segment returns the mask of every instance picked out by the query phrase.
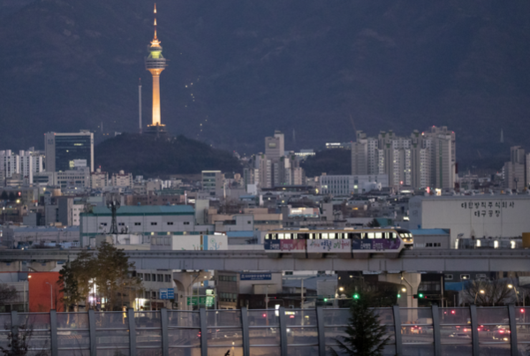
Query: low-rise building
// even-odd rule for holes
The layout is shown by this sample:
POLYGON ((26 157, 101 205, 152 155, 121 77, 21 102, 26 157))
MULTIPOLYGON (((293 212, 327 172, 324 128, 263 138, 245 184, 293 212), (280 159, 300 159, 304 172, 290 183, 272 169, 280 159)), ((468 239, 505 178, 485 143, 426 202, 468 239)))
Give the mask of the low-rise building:
POLYGON ((73 244, 75 246, 79 246, 80 236, 79 227, 74 226, 61 228, 53 227, 20 227, 12 225, 2 226, 2 245, 10 247, 19 247, 40 245, 51 246, 67 243, 73 244))
POLYGON ((356 194, 365 193, 374 190, 380 190, 388 187, 388 175, 384 174, 376 174, 372 175, 324 175, 320 177, 320 190, 321 194, 330 194, 336 196, 348 196, 352 194, 356 194))
MULTIPOLYGON (((175 206, 122 206, 117 211, 117 225, 118 231, 133 234, 141 234, 146 236, 165 235, 170 235, 174 233, 191 232, 195 231, 195 211, 191 206, 183 205, 175 206)), ((99 234, 104 234, 109 232, 111 227, 112 217, 111 211, 106 207, 94 207, 90 213, 81 213, 81 230, 80 237, 82 246, 88 246, 90 238, 94 238, 99 234)))

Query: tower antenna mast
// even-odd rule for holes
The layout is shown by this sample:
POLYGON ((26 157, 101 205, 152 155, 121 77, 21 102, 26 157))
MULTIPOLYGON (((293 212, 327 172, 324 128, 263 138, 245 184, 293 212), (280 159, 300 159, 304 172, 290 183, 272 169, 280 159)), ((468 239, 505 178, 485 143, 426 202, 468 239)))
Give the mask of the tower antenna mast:
POLYGON ((139 78, 139 133, 142 134, 142 87, 141 78, 139 78))

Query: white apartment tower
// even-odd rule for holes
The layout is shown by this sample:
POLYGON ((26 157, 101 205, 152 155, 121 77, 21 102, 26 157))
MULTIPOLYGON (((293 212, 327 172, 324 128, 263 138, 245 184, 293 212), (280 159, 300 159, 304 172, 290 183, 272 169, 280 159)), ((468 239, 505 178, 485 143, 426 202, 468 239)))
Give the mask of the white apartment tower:
POLYGON ((44 160, 44 156, 32 148, 28 150, 20 150, 18 154, 17 154, 10 150, 4 150, 0 151, 0 174, 2 178, 11 178, 14 174, 18 174, 29 184, 33 184, 33 174, 43 172, 44 160))
POLYGON ((526 186, 528 186, 528 173, 527 175, 528 166, 527 162, 528 156, 525 155, 525 150, 520 146, 514 146, 510 148, 510 161, 505 163, 504 168, 504 183, 505 187, 511 190, 522 190, 526 186))
POLYGON ((424 133, 424 136, 432 141, 431 145, 431 184, 435 187, 445 189, 454 187, 456 175, 456 161, 455 138, 455 133, 447 129, 447 127, 440 127, 432 126, 428 131, 424 133))

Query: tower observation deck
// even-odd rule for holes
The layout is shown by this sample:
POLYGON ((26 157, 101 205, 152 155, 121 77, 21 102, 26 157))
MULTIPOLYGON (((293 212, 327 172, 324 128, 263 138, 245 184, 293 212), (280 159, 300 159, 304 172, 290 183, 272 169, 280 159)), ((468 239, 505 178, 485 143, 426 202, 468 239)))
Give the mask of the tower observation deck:
POLYGON ((154 12, 155 16, 154 23, 154 37, 151 43, 148 47, 149 54, 145 60, 146 69, 152 74, 153 84, 152 119, 152 124, 148 126, 147 132, 159 134, 161 133, 165 133, 165 126, 161 123, 160 100, 160 75, 167 65, 165 59, 162 54, 162 47, 160 46, 160 42, 157 36, 156 4, 155 3, 154 12))

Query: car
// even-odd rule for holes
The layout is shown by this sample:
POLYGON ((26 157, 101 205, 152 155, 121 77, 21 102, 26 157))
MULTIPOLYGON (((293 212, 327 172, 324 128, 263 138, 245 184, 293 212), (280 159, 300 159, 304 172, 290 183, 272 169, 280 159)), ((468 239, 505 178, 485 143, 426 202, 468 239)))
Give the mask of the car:
POLYGON ((510 330, 503 327, 497 327, 497 329, 495 329, 492 338, 494 340, 505 341, 509 341, 510 339, 510 335, 511 331, 510 330))
POLYGON ((449 337, 458 338, 462 338, 469 339, 471 338, 470 335, 460 332, 456 332, 451 334, 450 333, 449 337))

